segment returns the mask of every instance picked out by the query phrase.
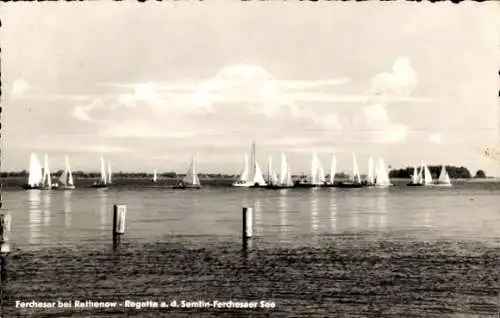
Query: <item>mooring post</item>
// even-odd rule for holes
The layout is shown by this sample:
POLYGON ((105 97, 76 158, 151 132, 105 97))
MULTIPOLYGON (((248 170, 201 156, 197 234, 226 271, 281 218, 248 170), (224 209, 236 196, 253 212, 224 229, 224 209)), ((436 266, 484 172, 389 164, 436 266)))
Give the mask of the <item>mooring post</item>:
POLYGON ((249 207, 243 207, 242 214, 242 233, 243 247, 246 249, 248 243, 248 239, 252 238, 253 234, 253 208, 249 207))
POLYGON ((126 214, 127 206, 123 204, 118 204, 113 206, 113 243, 114 247, 118 247, 117 246, 120 242, 120 238, 125 232, 125 228, 126 214))
POLYGON ((9 214, 0 214, 0 252, 2 255, 10 252, 10 247, 8 241, 9 241, 9 237, 11 226, 11 218, 9 214))
POLYGON ((11 218, 9 214, 1 214, 0 217, 0 279, 1 283, 5 282, 7 278, 7 273, 6 269, 7 263, 6 259, 7 255, 10 251, 9 241, 9 237, 11 228, 11 218))

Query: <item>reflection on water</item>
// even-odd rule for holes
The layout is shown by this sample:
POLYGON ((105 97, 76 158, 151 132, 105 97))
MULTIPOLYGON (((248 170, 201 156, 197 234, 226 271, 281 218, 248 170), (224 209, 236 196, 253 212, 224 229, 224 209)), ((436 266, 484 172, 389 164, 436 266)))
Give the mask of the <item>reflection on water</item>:
POLYGON ((71 226, 71 197, 72 191, 64 191, 63 195, 64 201, 64 219, 65 227, 68 228, 71 226))
POLYGON ((351 216, 351 227, 354 229, 352 230, 357 230, 359 226, 359 217, 358 215, 360 211, 359 210, 359 205, 357 202, 357 198, 354 198, 354 200, 348 200, 349 207, 348 208, 349 212, 351 216))
POLYGON ((376 198, 376 209, 377 213, 379 216, 379 220, 378 224, 380 228, 385 228, 387 225, 387 212, 388 214, 387 207, 387 197, 388 193, 384 191, 379 193, 378 194, 376 198))
POLYGON ((310 199, 311 207, 311 221, 313 236, 315 236, 318 234, 319 222, 318 216, 319 208, 319 202, 318 198, 317 189, 313 189, 313 191, 311 195, 311 201, 310 199))
POLYGON ((50 225, 51 215, 50 207, 51 203, 51 191, 43 191, 42 195, 43 203, 43 222, 44 226, 48 226, 50 225))
POLYGON ((99 191, 98 194, 99 198, 100 214, 100 229, 105 230, 106 228, 106 216, 108 208, 107 205, 107 198, 108 194, 107 191, 99 191))
POLYGON ((282 239, 285 239, 287 235, 288 230, 287 225, 287 221, 286 214, 288 210, 288 198, 287 193, 285 188, 284 190, 280 190, 280 194, 278 203, 278 207, 280 222, 280 230, 279 232, 282 239))
POLYGON ((259 197, 257 197, 254 202, 254 215, 255 225, 254 227, 255 231, 255 235, 260 235, 262 232, 262 205, 260 200, 259 197))
POLYGON ((37 244, 39 241, 40 232, 41 216, 41 208, 40 210, 41 202, 41 190, 28 190, 29 213, 28 211, 29 217, 29 238, 28 240, 30 244, 37 244))
POLYGON ((331 195, 329 201, 330 220, 330 224, 332 232, 336 232, 335 231, 337 227, 337 202, 335 196, 331 195))

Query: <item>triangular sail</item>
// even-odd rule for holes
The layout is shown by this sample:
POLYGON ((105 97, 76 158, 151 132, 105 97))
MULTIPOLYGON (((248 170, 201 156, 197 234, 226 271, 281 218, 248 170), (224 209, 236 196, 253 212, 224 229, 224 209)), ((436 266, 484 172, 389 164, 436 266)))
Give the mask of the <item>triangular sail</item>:
POLYGON ((289 187, 293 186, 292 172, 291 171, 290 167, 288 167, 286 183, 286 186, 291 186, 289 187))
POLYGON ((249 179, 249 160, 248 155, 246 152, 244 156, 245 164, 244 169, 240 176, 239 180, 243 182, 247 182, 249 179))
POLYGON ((51 173, 49 167, 48 156, 49 155, 45 154, 44 160, 43 179, 42 184, 50 188, 52 186, 51 173))
POLYGON ((101 179, 100 179, 103 184, 105 184, 107 183, 106 170, 104 160, 104 159, 101 155, 100 159, 101 169, 101 179))
POLYGON ((374 162, 372 157, 369 157, 368 162, 368 173, 367 180, 369 184, 373 184, 375 180, 374 173, 374 162))
POLYGON ((323 184, 325 181, 325 173, 321 163, 316 153, 313 153, 312 161, 311 166, 311 183, 314 184, 323 184))
POLYGON ((73 186, 73 179, 71 169, 69 163, 69 159, 67 155, 65 157, 65 168, 59 179, 59 183, 62 185, 67 186, 73 186))
POLYGON ((187 172, 186 171, 186 176, 182 179, 183 183, 190 185, 200 185, 199 177, 198 176, 196 170, 196 166, 194 158, 192 158, 187 172))
POLYGON ((108 161, 108 170, 107 181, 110 185, 112 182, 112 177, 111 164, 109 160, 108 161))
POLYGON ((428 165, 424 165, 424 184, 432 184, 433 180, 432 181, 432 176, 427 166, 428 165))
POLYGON ((42 167, 37 157, 34 153, 31 153, 30 158, 29 174, 28 179, 28 183, 30 186, 34 186, 39 185, 42 181, 43 178, 42 167))
POLYGON ((419 176, 417 166, 414 166, 413 170, 412 181, 414 184, 419 183, 419 176))
POLYGON ((389 174, 385 165, 385 163, 383 159, 379 159, 376 166, 376 185, 386 186, 391 184, 390 181, 389 174))
POLYGON ((355 153, 352 154, 353 166, 353 172, 352 181, 359 183, 361 183, 361 179, 359 169, 356 161, 356 157, 355 153))
POLYGON ((273 177, 272 160, 272 155, 269 155, 268 160, 268 184, 274 184, 275 182, 273 181, 273 177))
POLYGON ((336 172, 336 156, 334 155, 333 154, 332 159, 330 171, 330 183, 333 184, 336 172))
MULTIPOLYGON (((249 168, 248 175, 249 173, 248 179, 253 181, 254 184, 255 182, 257 171, 257 165, 256 158, 255 141, 252 141, 251 149, 250 153, 249 168)), ((262 173, 259 169, 260 175, 262 175, 262 173)))
POLYGON ((283 153, 282 152, 281 157, 280 177, 279 183, 283 185, 286 184, 288 176, 288 165, 286 157, 287 156, 283 153))
POLYGON ((438 182, 442 184, 451 184, 450 179, 445 166, 443 164, 438 180, 438 182))
POLYGON ((156 182, 157 180, 157 172, 155 169, 153 173, 153 179, 152 177, 153 182, 156 182))
POLYGON ((266 184, 259 165, 255 160, 255 172, 253 180, 253 184, 257 184, 262 186, 266 184))

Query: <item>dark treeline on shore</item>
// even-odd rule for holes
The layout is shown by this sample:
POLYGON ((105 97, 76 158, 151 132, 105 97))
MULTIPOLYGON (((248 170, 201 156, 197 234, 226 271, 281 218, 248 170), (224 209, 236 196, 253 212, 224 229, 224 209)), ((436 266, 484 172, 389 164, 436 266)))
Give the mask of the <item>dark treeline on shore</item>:
MULTIPOLYGON (((464 167, 446 166, 447 171, 451 179, 466 179, 474 177, 477 178, 485 178, 487 174, 482 170, 478 170, 473 176, 468 169, 464 167)), ((413 167, 407 167, 402 169, 396 169, 390 170, 389 174, 390 178, 406 179, 411 177, 413 173, 413 167)), ((122 178, 151 178, 153 173, 139 172, 114 172, 113 177, 121 179, 122 178)), ((76 171, 72 173, 75 178, 80 178, 84 179, 89 178, 100 178, 100 172, 92 172, 76 171)), ((239 174, 229 175, 231 174, 209 173, 198 173, 199 177, 206 178, 236 178, 239 174)), ((0 172, 0 178, 19 177, 28 177, 28 171, 22 170, 23 171, 11 172, 0 172)), ((157 173, 159 178, 175 178, 184 176, 186 174, 181 174, 172 171, 168 172, 157 173)), ((428 167, 434 179, 439 176, 442 166, 428 166, 428 167)), ((342 172, 340 172, 335 175, 336 178, 347 178, 350 174, 342 172)), ((64 171, 60 170, 51 174, 54 176, 61 175, 64 171)), ((295 176, 293 177, 305 177, 305 174, 295 176)), ((418 167, 418 171, 420 171, 420 167, 418 167)))
MULTIPOLYGON (((468 169, 464 167, 446 166, 446 169, 451 179, 465 179, 472 178, 472 174, 468 169)), ((403 169, 391 170, 389 174, 389 178, 410 178, 413 174, 413 167, 407 167, 403 169)), ((442 168, 441 164, 438 166, 428 166, 430 172, 433 178, 438 178, 442 168)), ((478 178, 482 178, 486 177, 485 172, 479 169, 474 177, 478 178)), ((420 172, 420 167, 417 167, 417 171, 420 172)))

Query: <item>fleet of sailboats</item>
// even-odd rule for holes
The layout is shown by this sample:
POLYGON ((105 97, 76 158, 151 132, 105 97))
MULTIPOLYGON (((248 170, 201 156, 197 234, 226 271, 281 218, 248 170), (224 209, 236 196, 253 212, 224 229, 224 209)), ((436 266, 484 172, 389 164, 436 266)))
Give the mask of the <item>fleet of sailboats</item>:
MULTIPOLYGON (((376 164, 372 156, 368 157, 368 166, 366 178, 362 180, 355 153, 352 153, 352 173, 346 181, 334 182, 337 169, 337 158, 333 154, 330 167, 329 180, 325 176, 325 172, 317 153, 312 154, 311 166, 308 176, 302 180, 293 181, 290 165, 284 152, 280 154, 281 162, 278 174, 273 165, 273 156, 269 155, 267 175, 267 183, 264 177, 262 171, 256 159, 256 152, 255 141, 252 141, 250 155, 244 153, 244 168, 239 177, 232 185, 236 187, 251 188, 265 188, 272 189, 295 188, 332 187, 347 188, 360 188, 364 187, 383 188, 393 186, 390 179, 387 166, 382 158, 378 159, 376 164)), ((66 154, 64 168, 58 179, 53 180, 49 165, 49 159, 47 154, 44 155, 43 167, 35 153, 31 153, 27 183, 22 188, 31 189, 50 190, 54 189, 71 190, 76 189, 70 165, 69 158, 66 154)), ((452 185, 446 166, 442 165, 438 179, 434 180, 427 164, 421 161, 420 167, 414 166, 411 180, 406 186, 426 186, 451 187, 452 185)), ((197 172, 194 157, 192 157, 186 175, 173 187, 182 189, 189 188, 202 188, 197 172)), ((108 159, 107 166, 102 155, 100 161, 100 179, 90 186, 96 188, 105 188, 112 183, 112 174, 111 163, 108 159)), ((158 181, 157 171, 154 170, 152 180, 153 184, 158 181)))

